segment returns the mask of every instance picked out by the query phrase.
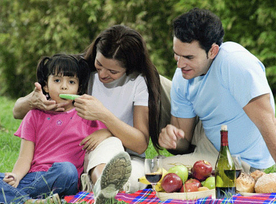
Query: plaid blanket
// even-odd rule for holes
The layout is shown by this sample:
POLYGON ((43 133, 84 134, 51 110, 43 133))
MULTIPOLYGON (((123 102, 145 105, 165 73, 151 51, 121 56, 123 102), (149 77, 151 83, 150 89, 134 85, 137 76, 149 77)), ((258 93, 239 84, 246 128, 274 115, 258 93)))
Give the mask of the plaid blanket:
MULTIPOLYGON (((230 203, 247 204, 269 204, 276 203, 276 193, 266 194, 260 194, 253 196, 242 196, 239 194, 234 195, 230 198, 224 199, 213 199, 210 197, 202 198, 195 200, 181 200, 169 199, 165 201, 161 201, 157 196, 156 198, 155 192, 150 189, 144 189, 131 194, 122 193, 118 193, 115 198, 120 201, 123 201, 130 204, 140 204, 144 203, 159 204, 165 203, 176 204, 222 204, 230 203)), ((94 203, 94 197, 93 193, 85 192, 80 192, 73 196, 66 196, 65 199, 67 203, 77 203, 86 202, 92 204, 94 203)))

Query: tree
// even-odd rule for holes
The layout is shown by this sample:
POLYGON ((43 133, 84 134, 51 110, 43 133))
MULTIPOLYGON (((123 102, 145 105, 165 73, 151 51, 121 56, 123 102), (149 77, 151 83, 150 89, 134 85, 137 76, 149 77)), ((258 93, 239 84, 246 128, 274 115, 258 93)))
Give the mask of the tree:
POLYGON ((225 31, 225 41, 234 41, 240 43, 260 59, 266 67, 267 77, 275 95, 276 92, 276 24, 275 0, 254 0, 250 1, 230 0, 134 0, 58 0, 0 0, 0 93, 16 98, 28 94, 33 88, 33 84, 36 80, 35 71, 39 59, 43 56, 63 52, 76 54, 84 51, 87 47, 101 31, 114 24, 124 24, 140 32, 145 40, 152 60, 161 74, 171 78, 176 68, 176 64, 173 58, 172 43, 172 21, 179 15, 195 7, 203 8, 211 10, 221 18, 225 31))

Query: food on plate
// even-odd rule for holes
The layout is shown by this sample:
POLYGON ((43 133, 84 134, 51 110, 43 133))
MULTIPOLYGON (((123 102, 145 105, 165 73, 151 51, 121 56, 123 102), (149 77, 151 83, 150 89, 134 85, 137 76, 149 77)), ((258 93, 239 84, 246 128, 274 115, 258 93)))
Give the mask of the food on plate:
POLYGON ((200 161, 196 161, 193 166, 191 170, 192 173, 194 178, 199 179, 197 180, 202 181, 204 180, 208 177, 211 176, 212 172, 213 168, 212 170, 212 166, 209 161, 203 160, 198 160, 200 161))
POLYGON ((255 186, 255 192, 258 193, 271 193, 276 192, 276 173, 268 173, 270 174, 265 174, 260 177, 259 178, 256 183, 255 186))
MULTIPOLYGON (((215 178, 212 174, 213 170, 211 164, 207 161, 203 160, 199 160, 194 163, 193 167, 190 168, 184 165, 175 165, 167 171, 163 168, 163 175, 161 179, 155 186, 155 190, 158 192, 174 193, 177 192, 186 192, 186 193, 190 192, 210 190, 215 188, 215 178), (197 179, 194 175, 201 178, 201 180, 197 179), (194 168, 193 172, 192 172, 192 168, 194 168)), ((144 176, 140 178, 139 177, 138 181, 145 184, 151 184, 147 180, 145 176, 144 176)))
POLYGON ((236 180, 236 191, 240 192, 253 193, 254 191, 255 181, 253 177, 246 173, 242 172, 238 178, 236 180))
POLYGON ((183 185, 181 178, 176 174, 174 173, 169 173, 165 175, 162 181, 161 185, 164 190, 168 193, 176 192, 180 192, 179 191, 183 185))
POLYGON ((198 188, 202 186, 200 181, 194 178, 191 178, 189 179, 185 182, 183 188, 182 186, 181 192, 193 192, 198 191, 198 188))
POLYGON ((200 187, 199 186, 198 191, 203 191, 210 190, 210 189, 204 186, 200 187))
POLYGON ((259 170, 256 170, 249 175, 253 177, 256 182, 258 179, 259 178, 265 174, 264 172, 259 170))
POLYGON ((213 176, 208 177, 205 181, 203 181, 201 182, 202 186, 207 187, 209 189, 214 189, 215 187, 215 177, 213 176))
POLYGON ((168 173, 174 173, 178 175, 181 179, 183 183, 188 179, 188 175, 189 173, 188 168, 184 165, 178 165, 171 167, 168 171, 168 173))

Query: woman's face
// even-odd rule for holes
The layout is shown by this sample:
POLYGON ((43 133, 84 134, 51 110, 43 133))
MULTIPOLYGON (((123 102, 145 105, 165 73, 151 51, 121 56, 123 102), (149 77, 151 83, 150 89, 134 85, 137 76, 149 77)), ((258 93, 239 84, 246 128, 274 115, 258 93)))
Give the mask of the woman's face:
POLYGON ((97 52, 95 60, 95 66, 99 76, 99 80, 103 83, 109 83, 115 80, 120 78, 126 71, 126 69, 122 67, 121 66, 119 62, 117 60, 105 58, 100 52, 97 52))

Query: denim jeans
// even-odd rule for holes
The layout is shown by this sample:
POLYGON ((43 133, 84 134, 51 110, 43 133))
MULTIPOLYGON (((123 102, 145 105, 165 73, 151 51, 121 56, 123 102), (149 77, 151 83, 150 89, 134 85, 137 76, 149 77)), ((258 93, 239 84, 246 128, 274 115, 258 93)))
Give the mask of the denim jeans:
POLYGON ((76 167, 72 163, 68 162, 62 162, 58 163, 54 163, 48 171, 44 172, 43 171, 37 172, 27 173, 22 179, 19 184, 17 188, 15 188, 3 181, 4 173, 0 173, 0 203, 10 204, 11 203, 18 203, 23 204, 26 200, 37 198, 41 199, 46 197, 53 193, 57 193, 61 196, 68 195, 73 195, 77 193, 78 189, 78 173, 76 167))

